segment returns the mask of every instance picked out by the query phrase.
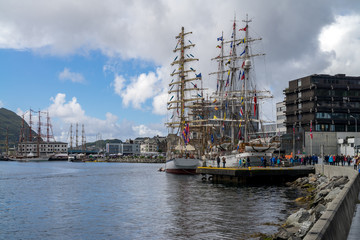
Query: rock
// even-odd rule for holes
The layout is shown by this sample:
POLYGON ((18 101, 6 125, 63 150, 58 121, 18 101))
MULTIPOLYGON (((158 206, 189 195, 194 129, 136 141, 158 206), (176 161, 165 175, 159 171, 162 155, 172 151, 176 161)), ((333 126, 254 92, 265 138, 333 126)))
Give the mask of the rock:
POLYGON ((313 176, 308 178, 310 179, 308 180, 310 184, 311 183, 315 183, 317 181, 316 177, 313 176))
POLYGON ((334 188, 337 187, 344 185, 349 181, 349 179, 345 177, 343 177, 339 179, 334 182, 334 188))
POLYGON ((320 217, 326 209, 326 208, 323 204, 319 204, 315 207, 314 211, 316 219, 319 219, 320 217))
POLYGON ((294 235, 301 238, 305 236, 306 234, 310 229, 313 224, 314 223, 310 221, 306 221, 302 223, 300 228, 298 232, 294 235))
POLYGON ((328 194, 324 199, 326 202, 330 202, 334 199, 335 199, 337 195, 341 192, 341 189, 338 187, 334 188, 332 191, 331 190, 328 194))
POLYGON ((272 239, 277 240, 285 240, 289 239, 289 238, 291 235, 288 231, 283 228, 280 228, 279 232, 275 234, 274 238, 272 239))
POLYGON ((314 202, 319 202, 320 197, 321 198, 325 198, 323 197, 327 196, 330 191, 329 189, 325 189, 320 191, 315 195, 314 202))
POLYGON ((309 219, 310 215, 309 212, 302 208, 301 209, 288 217, 286 221, 286 225, 298 227, 300 227, 303 222, 309 219))

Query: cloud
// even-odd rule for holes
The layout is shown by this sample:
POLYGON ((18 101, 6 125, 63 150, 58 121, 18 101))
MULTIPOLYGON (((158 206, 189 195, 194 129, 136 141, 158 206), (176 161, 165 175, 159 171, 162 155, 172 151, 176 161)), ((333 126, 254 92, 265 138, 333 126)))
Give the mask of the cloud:
MULTIPOLYGON (((105 119, 101 119, 89 116, 85 112, 82 108, 76 97, 72 97, 68 102, 66 99, 66 94, 60 93, 50 99, 52 103, 49 105, 48 110, 53 122, 54 130, 57 140, 65 141, 69 141, 69 130, 71 123, 73 126, 73 130, 75 133, 75 127, 78 122, 79 126, 79 135, 80 135, 82 123, 84 124, 87 141, 95 141, 98 134, 100 133, 103 139, 121 138, 123 140, 130 138, 134 139, 139 136, 147 136, 151 137, 155 135, 163 135, 163 127, 154 125, 150 127, 142 124, 138 125, 125 119, 120 120, 119 117, 109 112, 105 114, 105 119)), ((24 113, 19 109, 18 114, 24 113)))
POLYGON ((162 89, 159 85, 160 81, 161 82, 159 69, 156 73, 152 72, 147 73, 143 73, 136 77, 133 77, 130 81, 130 83, 125 86, 126 81, 123 76, 116 76, 113 82, 114 92, 118 95, 122 97, 123 104, 127 107, 131 105, 135 108, 140 109, 147 100, 152 98, 162 91, 162 89))
POLYGON ((64 69, 59 75, 59 79, 65 81, 65 80, 69 80, 75 83, 84 83, 85 81, 84 77, 79 73, 71 72, 68 68, 64 68, 64 69))
POLYGON ((360 24, 360 14, 354 14, 353 15, 343 16, 335 16, 335 22, 332 23, 323 27, 319 37, 320 47, 321 50, 328 53, 331 64, 327 67, 325 71, 331 74, 344 73, 348 75, 359 75, 358 63, 360 63, 360 30, 358 27, 360 24))

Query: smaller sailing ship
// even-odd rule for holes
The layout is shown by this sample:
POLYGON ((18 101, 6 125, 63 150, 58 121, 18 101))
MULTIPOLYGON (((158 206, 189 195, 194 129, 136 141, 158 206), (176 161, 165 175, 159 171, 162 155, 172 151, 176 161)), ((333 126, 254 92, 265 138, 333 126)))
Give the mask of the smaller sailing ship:
MULTIPOLYGON (((210 74, 216 74, 217 78, 217 90, 212 96, 213 101, 210 106, 213 110, 213 118, 211 115, 209 121, 213 123, 210 146, 211 150, 210 155, 220 155, 226 157, 226 165, 232 167, 239 166, 239 160, 243 159, 248 160, 255 165, 261 165, 261 159, 269 159, 277 146, 273 138, 259 138, 259 128, 264 122, 259 117, 259 100, 272 97, 269 91, 259 90, 253 73, 252 61, 254 57, 264 55, 260 53, 254 54, 251 51, 251 44, 261 39, 252 38, 249 34, 249 23, 252 21, 247 18, 243 21, 246 25, 237 30, 236 23, 236 19, 234 19, 232 35, 229 40, 224 39, 223 35, 218 38, 220 54, 211 60, 218 62, 218 71, 210 74), (238 30, 242 36, 237 38, 238 30)), ((209 165, 215 165, 214 161, 209 160, 209 165)), ((216 159, 212 156, 211 159, 216 159)))
MULTIPOLYGON (((15 157, 9 157, 9 161, 30 162, 39 162, 48 161, 50 157, 45 154, 41 154, 41 149, 44 148, 39 145, 44 145, 41 136, 41 112, 39 111, 38 133, 36 137, 36 141, 33 141, 32 132, 33 134, 32 127, 32 114, 33 110, 29 109, 29 115, 30 123, 28 131, 28 142, 26 139, 25 120, 23 114, 22 128, 21 128, 17 154, 15 157)), ((47 125, 48 129, 47 130, 48 134, 47 138, 49 139, 49 130, 50 124, 48 121, 47 125)), ((49 122, 49 115, 46 116, 49 122)))
POLYGON ((184 32, 184 26, 176 38, 178 41, 174 51, 177 55, 171 65, 176 66, 171 75, 172 79, 169 85, 169 99, 167 107, 170 114, 170 118, 167 124, 169 130, 167 158, 165 168, 166 172, 170 173, 187 174, 192 174, 196 173, 196 168, 202 165, 203 162, 201 158, 203 154, 202 147, 202 135, 201 131, 203 128, 201 124, 205 121, 201 113, 202 104, 204 100, 203 94, 201 73, 196 73, 196 70, 189 64, 197 60, 188 50, 196 45, 189 40, 185 41, 185 36, 193 32, 184 32))

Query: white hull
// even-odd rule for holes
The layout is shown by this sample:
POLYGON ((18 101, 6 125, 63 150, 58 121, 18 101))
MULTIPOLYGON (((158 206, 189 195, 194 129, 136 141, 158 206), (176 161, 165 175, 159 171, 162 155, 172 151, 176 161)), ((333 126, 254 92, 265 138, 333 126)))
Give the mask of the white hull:
POLYGON ((202 161, 201 159, 193 158, 174 158, 166 161, 165 170, 170 173, 187 174, 192 174, 196 173, 197 166, 198 167, 202 166, 202 161))

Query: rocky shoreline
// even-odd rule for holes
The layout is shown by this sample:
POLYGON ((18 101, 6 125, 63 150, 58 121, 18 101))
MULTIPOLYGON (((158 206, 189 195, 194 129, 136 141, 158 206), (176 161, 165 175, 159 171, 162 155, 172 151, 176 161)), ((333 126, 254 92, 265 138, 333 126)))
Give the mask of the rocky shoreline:
POLYGON ((304 203, 305 208, 301 208, 296 212, 290 215, 279 229, 277 233, 270 236, 263 236, 258 239, 264 240, 268 240, 272 239, 277 240, 292 240, 303 239, 314 224, 320 217, 329 205, 341 191, 349 180, 347 176, 335 176, 330 179, 323 175, 319 174, 311 174, 307 177, 303 177, 286 184, 287 186, 297 188, 306 192, 306 196, 296 199, 297 202, 304 203))

